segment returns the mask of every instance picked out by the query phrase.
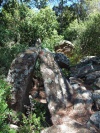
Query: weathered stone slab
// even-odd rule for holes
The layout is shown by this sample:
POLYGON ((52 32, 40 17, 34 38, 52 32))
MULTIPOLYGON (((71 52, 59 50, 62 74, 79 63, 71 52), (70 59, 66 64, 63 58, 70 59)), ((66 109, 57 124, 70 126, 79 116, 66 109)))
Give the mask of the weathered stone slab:
POLYGON ((37 49, 35 48, 30 48, 23 53, 17 56, 13 61, 10 68, 7 78, 7 82, 11 85, 12 85, 11 93, 10 98, 8 102, 10 107, 14 109, 15 111, 19 111, 23 112, 24 110, 24 105, 30 104, 29 103, 29 97, 28 99, 29 93, 30 88, 31 90, 32 84, 32 75, 36 61, 38 56, 37 49))
POLYGON ((40 54, 40 58, 41 62, 40 68, 44 82, 45 91, 47 99, 48 105, 49 110, 52 115, 55 114, 56 114, 57 111, 62 108, 64 109, 65 108, 68 106, 69 106, 70 102, 71 102, 72 88, 65 87, 69 85, 68 84, 64 79, 60 70, 57 64, 54 59, 53 55, 49 52, 44 52, 43 50, 40 54))

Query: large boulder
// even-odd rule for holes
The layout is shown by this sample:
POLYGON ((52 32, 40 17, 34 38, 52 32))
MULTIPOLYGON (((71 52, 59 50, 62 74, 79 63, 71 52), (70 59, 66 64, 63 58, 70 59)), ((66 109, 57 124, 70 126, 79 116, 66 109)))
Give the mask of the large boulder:
POLYGON ((99 89, 100 89, 100 85, 99 87, 100 81, 99 82, 100 72, 100 57, 92 56, 88 56, 84 58, 77 64, 77 65, 71 68, 71 76, 79 78, 81 78, 84 82, 85 83, 91 86, 91 87, 94 86, 94 88, 99 89))
POLYGON ((66 55, 71 56, 72 52, 74 48, 74 46, 70 41, 64 40, 60 42, 58 42, 60 43, 55 46, 55 52, 60 53, 62 53, 66 55))

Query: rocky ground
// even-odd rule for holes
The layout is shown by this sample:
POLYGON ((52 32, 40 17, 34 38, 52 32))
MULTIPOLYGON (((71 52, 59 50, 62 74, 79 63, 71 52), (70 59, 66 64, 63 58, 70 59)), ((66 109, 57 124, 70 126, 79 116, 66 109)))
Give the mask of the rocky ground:
MULTIPOLYGON (((98 57, 86 57, 80 61, 80 63, 70 69, 71 73, 69 77, 69 79, 66 79, 69 83, 72 88, 73 92, 72 101, 70 107, 67 108, 63 110, 62 109, 57 112, 56 116, 52 116, 52 118, 51 118, 54 125, 55 126, 53 126, 42 131, 42 133, 47 133, 51 131, 53 133, 57 133, 61 132, 66 133, 74 133, 91 132, 95 133, 100 131, 100 73, 100 58, 98 57)), ((37 91, 39 91, 37 100, 41 102, 42 103, 46 103, 46 98, 45 91, 43 90, 44 86, 42 86, 43 88, 41 88, 37 91)), ((33 90, 35 90, 34 88, 33 86, 33 90)), ((67 64, 68 66, 68 61, 67 64)))

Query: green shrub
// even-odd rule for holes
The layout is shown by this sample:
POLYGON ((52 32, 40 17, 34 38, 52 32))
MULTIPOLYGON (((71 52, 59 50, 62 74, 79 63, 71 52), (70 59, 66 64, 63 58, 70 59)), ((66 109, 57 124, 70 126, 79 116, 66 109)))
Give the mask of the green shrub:
POLYGON ((99 57, 100 53, 100 29, 99 31, 100 27, 100 13, 94 13, 96 14, 91 14, 87 19, 86 21, 82 21, 79 23, 76 21, 74 21, 74 22, 70 24, 69 29, 68 27, 65 31, 65 35, 66 39, 68 39, 74 43, 76 46, 77 44, 76 49, 78 46, 78 52, 79 50, 81 54, 86 56, 87 55, 98 55, 99 57))
POLYGON ((27 113, 28 117, 26 117, 23 113, 22 117, 23 115, 22 120, 22 125, 20 126, 19 133, 28 133, 26 132, 30 133, 35 132, 36 133, 40 133, 40 132, 47 124, 45 120, 44 114, 45 116, 45 110, 44 106, 43 106, 38 102, 34 100, 32 100, 31 102, 32 106, 31 104, 31 108, 29 111, 27 108, 27 113))
POLYGON ((27 46, 19 44, 17 44, 15 45, 10 47, 4 46, 6 47, 0 47, 0 75, 6 75, 7 74, 12 61, 16 56, 17 54, 21 52, 27 48, 27 46))
POLYGON ((10 86, 8 86, 6 82, 2 80, 0 80, 0 133, 10 133, 8 132, 9 130, 9 129, 8 125, 6 121, 7 116, 10 111, 8 108, 7 101, 6 103, 6 98, 10 91, 10 86))
POLYGON ((100 12, 99 14, 97 13, 95 14, 91 14, 93 15, 89 16, 89 19, 90 20, 86 21, 86 28, 82 34, 81 33, 80 39, 80 43, 83 54, 88 55, 95 55, 100 56, 100 29, 99 31, 100 27, 100 12))
MULTIPOLYGON (((37 39, 37 38, 41 38, 42 41, 46 40, 46 38, 52 38, 53 34, 55 37, 55 35, 54 31, 56 30, 57 31, 59 25, 57 21, 57 18, 54 11, 51 9, 47 7, 45 9, 41 9, 39 12, 35 12, 31 9, 30 9, 25 5, 20 4, 15 8, 10 8, 12 7, 6 8, 4 8, 0 14, 0 19, 1 23, 0 28, 0 45, 3 46, 7 45, 9 42, 13 42, 17 43, 30 45, 34 44, 37 39)), ((59 38, 58 34, 57 35, 59 38)), ((12 4, 11 2, 10 4, 12 4)))
POLYGON ((43 48, 48 48, 50 51, 54 51, 54 46, 60 42, 62 39, 63 41, 63 36, 59 35, 58 34, 56 30, 54 30, 53 33, 53 35, 44 39, 42 44, 43 48))
MULTIPOLYGON (((45 126, 48 126, 45 120, 45 116, 44 118, 45 113, 45 109, 43 105, 42 105, 38 102, 34 100, 31 101, 33 106, 31 106, 31 109, 27 111, 28 116, 24 116, 26 115, 22 114, 22 121, 20 121, 20 126, 18 132, 21 133, 32 133, 34 131, 35 133, 39 133, 41 129, 42 130, 45 126)), ((10 88, 11 88, 5 81, 1 80, 0 81, 0 133, 16 133, 16 131, 12 129, 9 128, 9 125, 11 121, 13 121, 14 122, 19 121, 18 115, 16 113, 16 117, 14 114, 8 107, 6 99, 7 99, 8 96, 9 98, 10 92, 10 88), (10 118, 11 120, 10 122, 10 118)))
POLYGON ((79 38, 80 35, 85 29, 86 28, 84 22, 81 21, 79 24, 77 20, 75 20, 71 23, 70 23, 69 27, 65 30, 64 35, 65 39, 69 40, 70 41, 74 41, 78 38, 79 38))

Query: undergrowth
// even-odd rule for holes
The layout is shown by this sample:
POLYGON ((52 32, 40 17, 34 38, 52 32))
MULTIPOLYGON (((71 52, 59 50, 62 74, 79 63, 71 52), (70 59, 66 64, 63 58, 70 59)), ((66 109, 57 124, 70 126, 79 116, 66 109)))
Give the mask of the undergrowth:
POLYGON ((27 107, 27 111, 26 114, 21 114, 22 118, 21 121, 18 116, 20 115, 18 114, 15 115, 15 112, 14 112, 8 108, 7 102, 7 98, 10 94, 10 90, 11 86, 8 85, 4 80, 0 80, 0 133, 30 133, 34 132, 35 133, 39 133, 43 128, 48 126, 48 125, 45 120, 45 110, 44 105, 43 105, 36 101, 31 99, 31 106, 29 107, 27 107), (10 128, 10 124, 13 124, 18 125, 18 130, 12 129, 10 128))

